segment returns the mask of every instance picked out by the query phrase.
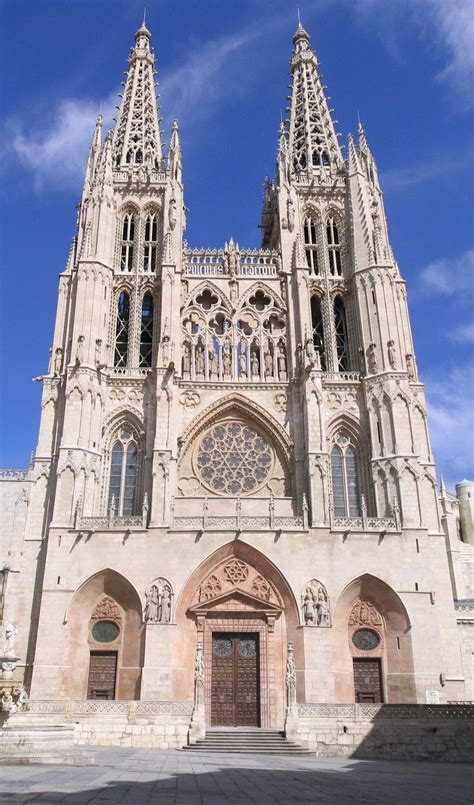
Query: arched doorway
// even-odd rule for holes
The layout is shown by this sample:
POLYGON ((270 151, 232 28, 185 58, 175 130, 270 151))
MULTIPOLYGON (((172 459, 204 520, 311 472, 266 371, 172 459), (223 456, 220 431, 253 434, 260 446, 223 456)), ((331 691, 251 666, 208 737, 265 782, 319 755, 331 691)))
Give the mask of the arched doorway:
POLYGON ((365 574, 350 583, 340 595, 335 608, 333 623, 333 664, 335 679, 336 702, 374 702, 405 703, 416 702, 416 696, 410 622, 405 606, 395 591, 383 581, 369 574, 365 574))
POLYGON ((206 726, 259 726, 269 728, 283 728, 285 712, 285 669, 288 639, 293 641, 299 667, 303 667, 301 631, 297 631, 298 613, 296 602, 288 584, 280 572, 267 557, 246 543, 234 542, 220 548, 194 572, 184 587, 177 605, 177 623, 181 630, 179 666, 187 661, 187 696, 192 696, 194 658, 197 642, 203 643, 205 678, 204 685, 206 726))
POLYGON ((114 570, 106 569, 87 579, 75 593, 67 612, 66 621, 67 634, 65 656, 65 665, 61 695, 70 698, 117 699, 127 700, 140 698, 141 677, 144 652, 144 632, 142 620, 142 606, 137 591, 126 578, 114 570))

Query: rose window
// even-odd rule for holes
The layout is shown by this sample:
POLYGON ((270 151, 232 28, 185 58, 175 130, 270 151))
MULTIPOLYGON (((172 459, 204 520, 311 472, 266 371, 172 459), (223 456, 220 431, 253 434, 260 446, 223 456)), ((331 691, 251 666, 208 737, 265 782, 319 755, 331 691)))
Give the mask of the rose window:
POLYGON ((230 422, 214 426, 202 440, 196 458, 197 470, 203 483, 215 493, 234 496, 252 493, 266 482, 270 474, 273 463, 272 450, 264 438, 252 427, 236 422, 230 422))

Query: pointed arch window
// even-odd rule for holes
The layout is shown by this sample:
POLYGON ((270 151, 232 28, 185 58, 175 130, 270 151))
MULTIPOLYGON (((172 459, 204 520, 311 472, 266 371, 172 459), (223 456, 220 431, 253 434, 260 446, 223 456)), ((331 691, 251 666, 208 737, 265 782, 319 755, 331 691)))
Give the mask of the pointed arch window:
POLYGON ((331 276, 342 276, 342 268, 340 248, 339 230, 334 217, 328 218, 326 228, 328 252, 329 268, 331 276))
POLYGON ((135 514, 138 482, 138 446, 131 431, 125 427, 121 429, 112 447, 111 457, 108 503, 108 510, 119 516, 129 516, 135 514))
POLYGON ((129 333, 130 307, 129 295, 126 291, 122 291, 118 297, 117 306, 116 332, 114 358, 114 366, 119 367, 127 366, 129 333))
POLYGON ((155 272, 156 267, 158 232, 158 215, 154 213, 148 215, 145 222, 144 250, 143 255, 143 272, 155 272))
POLYGON ((133 257, 135 233, 135 221, 133 213, 127 213, 124 217, 122 223, 121 255, 120 266, 120 270, 123 272, 131 272, 133 268, 133 257))
POLYGON ((317 246, 317 236, 316 223, 312 217, 307 217, 304 222, 304 238, 306 261, 311 273, 317 275, 319 274, 317 246))
POLYGON ((333 504, 334 516, 339 517, 359 517, 361 512, 357 460, 357 454, 348 437, 345 433, 339 433, 336 439, 336 443, 331 452, 331 463, 333 504))
POLYGON ((338 368, 339 371, 348 371, 350 367, 349 360, 346 317, 344 303, 341 297, 337 296, 334 301, 334 322, 338 368))
POLYGON ((314 345, 320 356, 321 369, 326 372, 326 359, 324 337, 323 319, 322 316, 321 299, 314 295, 311 299, 312 336, 314 345))
POLYGON ((141 323, 140 348, 139 367, 151 367, 152 363, 153 335, 153 312, 154 308, 153 301, 153 297, 151 292, 146 292, 142 300, 141 323))

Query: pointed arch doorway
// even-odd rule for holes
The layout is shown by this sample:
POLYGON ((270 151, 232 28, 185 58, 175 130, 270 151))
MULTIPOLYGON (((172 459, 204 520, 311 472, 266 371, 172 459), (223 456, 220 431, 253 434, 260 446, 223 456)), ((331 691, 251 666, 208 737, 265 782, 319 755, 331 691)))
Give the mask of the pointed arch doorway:
POLYGON ((285 673, 288 638, 294 640, 299 650, 298 611, 289 586, 279 570, 261 553, 247 544, 234 542, 222 547, 202 564, 189 580, 178 607, 188 624, 189 650, 194 652, 196 643, 202 643, 204 654, 204 695, 205 721, 207 726, 249 726, 283 729, 286 703, 285 673))

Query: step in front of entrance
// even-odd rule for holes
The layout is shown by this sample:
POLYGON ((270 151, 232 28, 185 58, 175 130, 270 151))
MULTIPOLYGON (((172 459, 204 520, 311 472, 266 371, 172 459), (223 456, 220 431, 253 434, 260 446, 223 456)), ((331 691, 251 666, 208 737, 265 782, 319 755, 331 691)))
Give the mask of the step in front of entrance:
POLYGON ((182 748, 189 751, 198 751, 228 753, 266 754, 279 754, 302 755, 311 754, 309 750, 287 739, 282 732, 269 730, 234 728, 212 728, 207 731, 204 739, 182 748))

